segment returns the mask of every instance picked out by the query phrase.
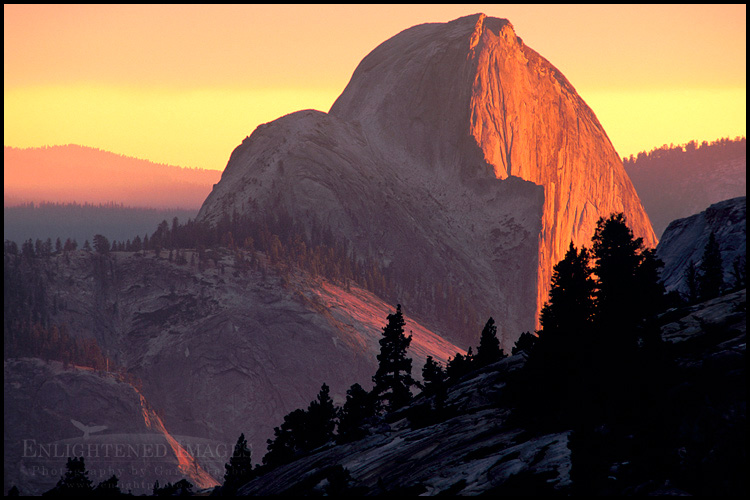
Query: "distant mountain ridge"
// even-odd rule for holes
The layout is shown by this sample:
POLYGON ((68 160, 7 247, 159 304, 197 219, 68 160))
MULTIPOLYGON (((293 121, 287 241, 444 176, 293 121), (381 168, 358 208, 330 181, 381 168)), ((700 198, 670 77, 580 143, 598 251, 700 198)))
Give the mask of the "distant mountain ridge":
POLYGON ((10 206, 31 202, 121 203, 136 207, 198 209, 220 175, 219 171, 181 167, 157 163, 85 146, 71 144, 38 148, 19 148, 4 146, 4 206, 10 206))
POLYGON ((715 141, 698 143, 694 140, 682 145, 664 145, 647 152, 642 152, 623 159, 624 167, 632 181, 659 238, 671 221, 696 214, 712 204, 735 197, 746 196, 746 137, 738 137, 734 139, 724 138, 715 141))
POLYGON ((4 240, 14 241, 19 245, 28 239, 34 240, 51 238, 53 243, 59 237, 64 243, 67 238, 75 240, 81 248, 86 240, 93 241, 93 236, 100 233, 112 241, 124 242, 153 233, 158 224, 164 220, 171 224, 176 216, 182 224, 197 214, 196 209, 130 207, 115 203, 100 204, 80 203, 62 203, 43 202, 4 206, 4 240))

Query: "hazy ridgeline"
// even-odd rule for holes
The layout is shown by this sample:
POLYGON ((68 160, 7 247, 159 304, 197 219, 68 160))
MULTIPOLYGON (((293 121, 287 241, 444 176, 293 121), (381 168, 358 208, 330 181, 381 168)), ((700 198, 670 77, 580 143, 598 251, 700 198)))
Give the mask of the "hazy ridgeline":
POLYGON ((696 214, 712 204, 728 199, 746 195, 746 137, 738 137, 734 139, 724 138, 710 142, 691 141, 683 145, 664 145, 647 152, 643 151, 623 159, 624 166, 633 183, 653 226, 655 233, 660 237, 671 221, 696 214))
POLYGON ((19 246, 28 239, 52 240, 53 245, 58 237, 64 243, 67 238, 75 239, 81 249, 86 239, 91 243, 95 234, 102 234, 110 240, 123 241, 132 240, 136 235, 141 236, 153 233, 154 229, 161 221, 166 220, 171 224, 175 216, 183 223, 196 216, 197 210, 173 209, 161 209, 130 207, 114 203, 105 204, 51 203, 30 203, 12 207, 4 207, 4 239, 16 242, 19 246))

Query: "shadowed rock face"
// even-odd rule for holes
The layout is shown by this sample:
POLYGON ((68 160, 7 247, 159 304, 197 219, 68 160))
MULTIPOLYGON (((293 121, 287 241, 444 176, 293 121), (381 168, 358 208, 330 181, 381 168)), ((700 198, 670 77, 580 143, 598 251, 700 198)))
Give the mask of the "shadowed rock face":
POLYGON ((667 291, 677 291, 683 294, 689 293, 685 274, 691 260, 697 268, 701 264, 705 248, 711 233, 714 232, 720 250, 724 272, 724 284, 730 287, 734 285, 733 266, 735 259, 739 257, 744 259, 746 255, 746 197, 742 196, 713 204, 702 212, 688 217, 672 221, 667 227, 657 248, 657 256, 665 263, 661 276, 667 291))
MULTIPOLYGON (((469 374, 448 388, 443 411, 437 411, 434 396, 419 395, 411 405, 365 427, 367 434, 360 440, 344 444, 330 443, 254 479, 239 489, 238 496, 321 495, 335 482, 337 466, 347 471, 350 496, 391 495, 410 495, 579 496, 580 486, 570 472, 587 464, 580 448, 570 444, 571 432, 563 429, 550 433, 528 430, 513 413, 508 392, 512 372, 523 369, 527 357, 524 351, 469 374)), ((674 413, 669 416, 673 436, 644 451, 634 447, 602 462, 610 480, 602 490, 592 490, 592 496, 629 495, 700 495, 715 491, 734 496, 745 490, 744 443, 746 423, 746 289, 691 306, 666 312, 660 319, 664 351, 672 367, 666 388, 660 395, 674 413), (673 461, 655 461, 649 455, 664 445, 673 461), (644 474, 628 473, 628 468, 644 467, 644 474)))
POLYGON ((234 151, 223 175, 199 213, 198 219, 215 221, 228 211, 272 211, 282 207, 299 220, 316 218, 363 255, 378 255, 384 265, 417 271, 426 283, 448 275, 462 294, 488 315, 499 317, 501 342, 507 350, 522 331, 534 329, 539 309, 546 299, 553 265, 559 261, 571 240, 577 245, 589 245, 598 217, 623 211, 634 233, 652 248, 657 242, 649 221, 615 151, 594 114, 555 67, 521 42, 508 21, 478 14, 446 23, 424 24, 406 30, 381 44, 364 58, 328 114, 310 111, 297 112, 260 127, 234 151))
MULTIPOLYGON (((290 411, 306 407, 326 382, 336 403, 342 405, 348 388, 356 382, 369 390, 376 369, 380 337, 393 306, 357 286, 347 288, 299 274, 281 276, 276 268, 241 270, 234 256, 221 250, 199 267, 168 261, 166 251, 160 257, 115 251, 105 257, 80 250, 33 261, 37 273, 24 274, 26 281, 40 281, 38 299, 50 305, 50 325, 65 325, 72 336, 96 339, 110 361, 108 373, 72 366, 66 368, 54 361, 12 359, 5 362, 4 411, 5 445, 5 492, 15 483, 24 494, 43 492, 53 487, 62 473, 49 473, 63 468, 76 443, 97 444, 85 457, 88 470, 129 469, 130 465, 148 470, 139 476, 117 473, 124 491, 150 492, 155 480, 173 483, 183 477, 202 487, 223 479, 224 467, 240 432, 248 439, 254 462, 260 462, 266 451, 266 442, 290 411), (189 458, 178 465, 171 438, 180 443, 204 469, 194 471, 189 458), (137 447, 130 457, 114 457, 120 464, 113 464, 105 448, 116 445, 137 447), (130 385, 119 376, 124 373, 141 384, 130 385), (60 451, 48 454, 56 442, 60 451), (123 487, 137 479, 138 486, 123 487)), ((448 342, 405 314, 406 329, 413 334, 409 354, 413 361, 412 373, 417 379, 428 355, 445 364, 449 356, 466 351, 448 342)), ((112 476, 96 476, 95 484, 112 476)))

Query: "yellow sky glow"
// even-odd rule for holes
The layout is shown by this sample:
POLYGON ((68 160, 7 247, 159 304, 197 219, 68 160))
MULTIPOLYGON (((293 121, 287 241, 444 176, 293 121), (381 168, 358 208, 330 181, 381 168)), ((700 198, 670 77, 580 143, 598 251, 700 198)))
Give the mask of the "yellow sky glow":
POLYGON ((4 142, 6 146, 25 147, 74 143, 179 166, 223 169, 232 150, 259 125, 299 109, 328 110, 363 57, 382 42, 406 28, 425 22, 443 22, 478 12, 509 19, 524 42, 560 69, 598 116, 618 152, 623 156, 664 144, 746 135, 746 5, 295 5, 4 5, 4 142))

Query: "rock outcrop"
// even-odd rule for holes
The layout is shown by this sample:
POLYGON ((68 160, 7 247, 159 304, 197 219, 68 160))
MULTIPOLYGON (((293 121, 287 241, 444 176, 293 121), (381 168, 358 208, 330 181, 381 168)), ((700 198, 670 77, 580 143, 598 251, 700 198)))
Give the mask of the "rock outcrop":
MULTIPOLYGON (((215 222, 233 212, 288 210, 296 220, 314 219, 347 240, 359 255, 375 256, 396 275, 413 270, 425 284, 447 277, 484 315, 501 318, 499 330, 507 350, 522 331, 535 329, 538 310, 546 299, 552 268, 563 256, 568 244, 589 245, 598 217, 624 211, 631 229, 652 248, 657 242, 648 219, 608 137, 590 109, 556 68, 522 42, 508 21, 477 14, 446 23, 424 24, 407 29, 380 45, 362 60, 347 86, 328 113, 301 111, 261 126, 234 151, 220 180, 202 207, 198 219, 215 222)), ((468 339, 453 332, 441 332, 465 343, 468 339)))
MULTIPOLYGON (((215 481, 222 481, 225 464, 240 433, 244 433, 252 449, 253 462, 259 462, 266 451, 266 442, 287 413, 307 406, 326 382, 337 405, 344 404, 346 390, 355 382, 369 389, 376 370, 383 328, 396 307, 355 286, 346 287, 300 274, 281 274, 277 268, 241 269, 229 251, 211 255, 201 266, 169 262, 166 251, 160 256, 114 252, 106 256, 77 251, 32 261, 35 271, 24 278, 37 286, 36 300, 49 305, 49 324, 64 325, 73 336, 94 339, 110 359, 111 371, 141 382, 139 390, 115 377, 91 370, 55 367, 43 362, 8 361, 5 365, 4 401, 6 490, 16 483, 23 492, 46 491, 60 478, 30 473, 33 464, 63 470, 68 453, 45 460, 24 460, 24 438, 43 444, 63 442, 80 432, 69 423, 71 418, 88 425, 108 425, 97 444, 113 443, 154 446, 158 443, 168 454, 123 461, 120 470, 140 462, 149 491, 156 480, 173 483, 183 477, 202 487, 212 481, 189 462, 178 463, 167 435, 174 437, 215 481)), ((414 336, 408 352, 413 361, 413 375, 418 378, 427 355, 445 364, 449 356, 465 352, 415 321, 405 310, 406 328, 414 336)), ((86 456, 87 467, 99 470, 112 466, 102 456, 86 456)), ((117 476, 131 484, 138 478, 117 476)), ((21 285, 11 280, 7 286, 15 289, 21 285)), ((198 260, 189 250, 186 260, 198 260)))
POLYGON ((742 259, 743 265, 746 257, 746 197, 742 196, 716 203, 699 213, 689 217, 672 221, 667 227, 657 248, 657 256, 665 263, 661 276, 667 291, 676 291, 687 296, 688 290, 685 277, 686 270, 691 261, 697 268, 701 264, 704 251, 712 231, 719 245, 724 272, 724 284, 730 287, 735 285, 734 267, 735 259, 742 259))
MULTIPOLYGON (((573 431, 528 430, 514 413, 508 395, 513 373, 524 368, 527 353, 520 353, 468 374, 448 389, 442 411, 436 412, 434 396, 419 395, 411 405, 367 427, 368 435, 358 441, 338 445, 331 442, 287 464, 268 471, 239 489, 238 496, 346 494, 350 496, 383 495, 418 495, 577 496, 583 486, 593 496, 622 495, 704 495, 715 491, 734 496, 746 490, 745 420, 746 416, 746 289, 689 307, 669 310, 660 317, 667 376, 662 397, 669 412, 669 439, 661 440, 655 448, 633 446, 595 465, 604 480, 599 484, 577 484, 572 470, 578 469, 577 477, 591 477, 582 472, 592 468, 580 446, 571 443, 573 431), (656 453, 668 460, 653 460, 656 453)), ((604 439, 610 429, 598 437, 604 439)))
POLYGON ((435 412, 427 398, 420 398, 413 406, 399 412, 369 429, 369 435, 361 440, 341 445, 328 445, 287 465, 280 466, 239 489, 238 496, 249 496, 322 494, 334 481, 336 468, 343 468, 348 474, 347 493, 353 496, 372 495, 468 495, 512 493, 511 481, 519 481, 519 485, 536 487, 538 493, 559 494, 570 487, 571 456, 568 446, 568 431, 531 436, 509 421, 510 410, 497 403, 503 400, 508 375, 524 365, 524 356, 519 354, 496 363, 451 387, 444 402, 447 408, 435 423, 425 425, 426 413, 418 413, 421 404, 427 413, 435 412))
POLYGON ((23 495, 38 495, 51 489, 65 473, 67 458, 82 456, 94 486, 116 475, 122 491, 137 494, 150 493, 156 479, 163 484, 186 476, 196 485, 206 488, 218 485, 211 473, 218 475, 225 458, 227 447, 227 442, 173 436, 166 430, 157 413, 138 390, 112 373, 97 372, 89 368, 28 358, 11 360, 4 362, 4 490, 16 484, 23 495), (193 455, 202 454, 199 464, 193 455), (206 450, 210 450, 210 459, 206 459, 206 450))

